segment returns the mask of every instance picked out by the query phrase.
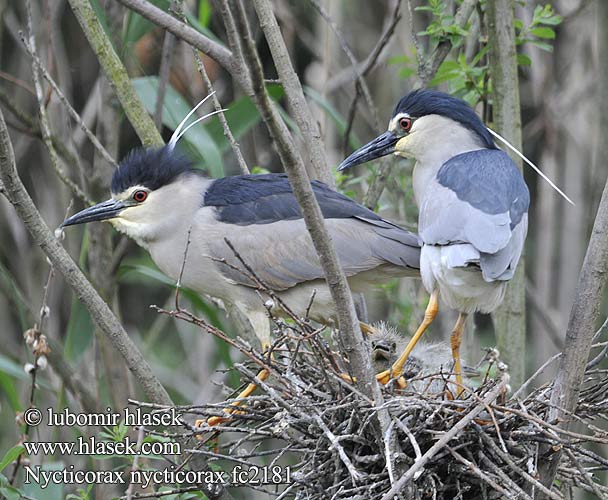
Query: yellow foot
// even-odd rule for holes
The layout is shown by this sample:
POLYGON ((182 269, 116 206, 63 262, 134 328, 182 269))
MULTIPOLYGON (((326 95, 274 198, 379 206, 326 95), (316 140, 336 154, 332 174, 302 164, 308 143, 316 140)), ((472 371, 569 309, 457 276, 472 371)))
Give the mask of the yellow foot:
MULTIPOLYGON (((207 419, 206 424, 210 427, 224 423, 232 420, 232 415, 240 414, 244 413, 236 407, 244 407, 243 401, 240 400, 249 396, 254 392, 257 387, 255 383, 250 383, 237 397, 238 401, 231 403, 231 408, 227 408, 223 410, 226 416, 214 416, 207 419)), ((268 370, 264 369, 255 376, 261 381, 266 380, 269 374, 268 370)), ((201 420, 197 420, 195 423, 196 427, 202 426, 205 421, 201 420)))
POLYGON ((407 383, 400 373, 390 370, 386 370, 375 375, 378 382, 384 385, 388 384, 392 377, 397 379, 397 383, 401 389, 405 389, 407 387, 407 383))

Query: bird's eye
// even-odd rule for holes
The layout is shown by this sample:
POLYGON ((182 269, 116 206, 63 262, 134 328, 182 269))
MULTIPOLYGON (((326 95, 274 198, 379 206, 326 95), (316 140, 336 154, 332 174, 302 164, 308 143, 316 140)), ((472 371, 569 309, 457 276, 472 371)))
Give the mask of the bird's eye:
POLYGON ((136 190, 132 195, 133 200, 139 203, 145 201, 148 195, 148 192, 144 190, 136 190))
POLYGON ((402 129, 407 132, 411 129, 412 123, 412 119, 410 118, 404 117, 399 120, 399 124, 402 129))

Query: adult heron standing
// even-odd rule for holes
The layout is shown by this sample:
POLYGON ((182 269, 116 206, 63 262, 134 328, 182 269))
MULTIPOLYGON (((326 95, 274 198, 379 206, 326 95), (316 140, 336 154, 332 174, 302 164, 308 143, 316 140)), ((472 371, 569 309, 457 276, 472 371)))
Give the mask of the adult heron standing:
POLYGON ((408 356, 437 314, 440 296, 447 306, 460 312, 450 338, 459 395, 462 391, 462 374, 459 350, 467 316, 473 312, 491 313, 502 303, 507 283, 513 276, 522 252, 528 224, 529 191, 517 166, 505 152, 497 148, 492 135, 474 111, 465 101, 434 90, 420 89, 408 94, 397 103, 386 132, 353 153, 340 164, 339 171, 390 154, 416 159, 413 172, 413 192, 419 211, 419 235, 422 244, 421 259, 421 278, 430 298, 422 323, 401 355, 389 369, 379 374, 378 379, 385 383, 392 377, 400 376, 408 356))

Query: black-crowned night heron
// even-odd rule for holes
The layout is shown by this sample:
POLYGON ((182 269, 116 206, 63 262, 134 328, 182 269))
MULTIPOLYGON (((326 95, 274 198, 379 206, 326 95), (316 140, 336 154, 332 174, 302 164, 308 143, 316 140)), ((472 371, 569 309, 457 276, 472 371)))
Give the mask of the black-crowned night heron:
MULTIPOLYGON (((307 311, 312 319, 327 324, 336 320, 335 307, 316 252, 288 180, 285 174, 241 175, 217 179, 208 178, 192 167, 192 162, 175 149, 183 122, 166 147, 133 150, 123 159, 112 178, 110 199, 77 213, 64 221, 63 226, 96 221, 108 221, 148 251, 156 264, 164 273, 177 282, 183 267, 181 284, 198 292, 221 300, 229 308, 237 308, 249 322, 265 350, 270 344, 270 325, 265 302, 248 276, 220 261, 228 262, 238 268, 242 267, 224 240, 227 239, 258 278, 281 298, 295 314, 304 317, 307 311), (184 261, 188 241, 187 257, 184 261)), ((395 276, 419 276, 420 248, 417 236, 390 222, 320 182, 313 181, 312 186, 352 292, 362 292, 395 276)), ((250 385, 239 397, 249 395, 256 386, 250 385)), ((257 378, 263 379, 269 374, 263 370, 257 378)), ((277 316, 283 312, 275 305, 277 316)))
POLYGON ((462 389, 461 367, 459 349, 467 315, 476 312, 491 313, 503 300, 506 285, 513 276, 521 254, 527 231, 529 192, 521 173, 507 154, 496 147, 492 135, 471 107, 464 101, 436 91, 421 89, 411 92, 399 101, 390 119, 388 131, 356 151, 341 163, 339 171, 390 154, 414 158, 413 189, 416 203, 419 209, 419 234, 422 244, 420 271, 424 286, 431 295, 424 320, 402 354, 390 369, 379 375, 379 380, 385 381, 391 376, 399 376, 410 353, 437 313, 439 295, 448 307, 459 311, 459 316, 450 338, 459 394, 462 389))

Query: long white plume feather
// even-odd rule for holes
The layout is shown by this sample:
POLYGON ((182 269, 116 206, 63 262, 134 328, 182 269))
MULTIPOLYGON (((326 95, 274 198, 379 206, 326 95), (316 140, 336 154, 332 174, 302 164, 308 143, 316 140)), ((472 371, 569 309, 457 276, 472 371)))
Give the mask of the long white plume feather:
POLYGON ((555 190, 567 201, 574 206, 574 202, 559 188, 555 184, 552 180, 551 180, 533 163, 516 148, 498 133, 487 127, 488 131, 502 142, 518 156, 526 163, 534 169, 545 181, 549 183, 551 187, 555 190))
POLYGON ((177 143, 185 134, 189 129, 198 123, 204 120, 221 112, 227 111, 227 109, 221 109, 209 113, 199 118, 187 126, 177 137, 175 141, 177 143))
POLYGON ((200 107, 213 95, 214 95, 215 91, 214 91, 209 94, 194 107, 185 117, 179 124, 172 135, 168 144, 170 149, 174 149, 179 139, 183 134, 180 134, 184 125, 193 113, 200 107))

